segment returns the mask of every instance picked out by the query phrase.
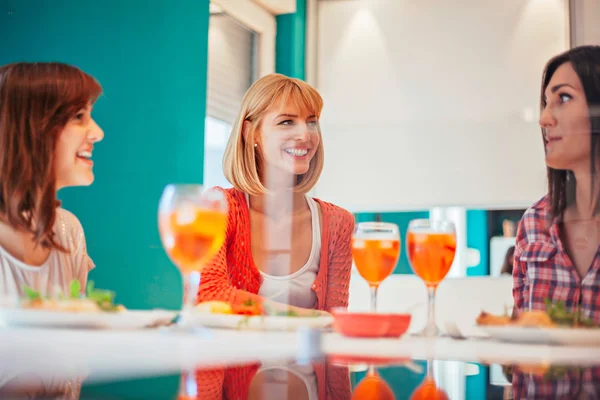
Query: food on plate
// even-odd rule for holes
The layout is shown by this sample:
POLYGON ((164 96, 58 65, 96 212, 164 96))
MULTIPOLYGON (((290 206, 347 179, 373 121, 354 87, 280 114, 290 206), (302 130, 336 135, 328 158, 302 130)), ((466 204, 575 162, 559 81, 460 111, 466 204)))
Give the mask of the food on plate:
POLYGON ((230 304, 222 301, 208 301, 200 303, 195 307, 197 311, 206 313, 223 314, 233 314, 232 308, 230 304))
POLYGON ((513 322, 516 325, 524 327, 539 327, 550 328, 556 326, 556 325, 546 311, 527 311, 522 313, 515 318, 513 322))
POLYGON ((299 314, 293 307, 285 307, 277 308, 273 305, 267 304, 262 304, 258 303, 251 298, 249 298, 241 304, 231 304, 221 301, 207 301, 199 303, 195 308, 196 311, 204 313, 221 314, 227 314, 247 316, 271 316, 294 317, 316 317, 320 315, 319 311, 312 310, 304 314, 299 314))
POLYGON ((72 312, 116 312, 125 311, 125 306, 114 304, 114 291, 94 289, 94 282, 90 281, 87 286, 86 295, 81 295, 81 286, 78 280, 73 280, 70 285, 69 292, 67 295, 61 294, 54 298, 44 297, 38 291, 26 286, 23 289, 26 297, 21 301, 21 308, 51 311, 72 312))
POLYGON ((579 310, 572 312, 567 310, 564 302, 552 302, 546 298, 547 311, 538 310, 524 311, 513 316, 503 315, 495 315, 482 311, 475 321, 479 326, 515 326, 526 327, 551 328, 560 326, 577 328, 592 327, 598 327, 593 321, 582 317, 579 310))
POLYGON ((500 326, 509 324, 512 318, 507 315, 499 315, 501 316, 491 314, 484 311, 483 310, 477 318, 475 322, 479 325, 486 326, 500 326))

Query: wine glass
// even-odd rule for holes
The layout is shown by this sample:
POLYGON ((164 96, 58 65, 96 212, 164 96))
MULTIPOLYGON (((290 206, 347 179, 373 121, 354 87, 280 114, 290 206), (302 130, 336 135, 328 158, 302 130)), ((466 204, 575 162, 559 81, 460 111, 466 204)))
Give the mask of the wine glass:
POLYGON ((395 400, 395 396, 391 388, 383 378, 377 372, 374 365, 369 364, 368 372, 364 378, 354 389, 352 396, 352 400, 395 400))
POLYGON ((413 272, 423 280, 427 288, 428 294, 428 318, 426 326, 419 336, 431 337, 439 335, 439 330, 435 321, 435 296, 438 285, 445 277, 451 268, 456 252, 456 236, 454 223, 447 221, 438 221, 423 219, 418 219, 410 222, 408 227, 406 243, 408 258, 413 272))
POLYGON ((415 390, 411 395, 410 400, 449 400, 449 396, 447 394, 443 389, 439 387, 435 381, 433 371, 433 360, 429 359, 427 361, 427 372, 425 377, 423 381, 415 390))
POLYGON ((368 282, 371 292, 371 312, 376 312, 377 294, 378 288, 382 281, 388 277, 393 271, 397 263, 400 252, 400 240, 398 226, 390 223, 376 222, 364 222, 356 225, 352 238, 352 253, 355 265, 360 275, 368 282))
POLYGON ((216 254, 224 242, 227 219, 227 203, 224 193, 219 190, 204 191, 203 186, 198 184, 181 185, 177 184, 166 185, 160 200, 158 216, 160 237, 164 248, 172 261, 182 273, 184 284, 184 299, 180 319, 181 323, 185 323, 185 318, 193 307, 197 298, 200 281, 200 273, 205 264, 216 254))

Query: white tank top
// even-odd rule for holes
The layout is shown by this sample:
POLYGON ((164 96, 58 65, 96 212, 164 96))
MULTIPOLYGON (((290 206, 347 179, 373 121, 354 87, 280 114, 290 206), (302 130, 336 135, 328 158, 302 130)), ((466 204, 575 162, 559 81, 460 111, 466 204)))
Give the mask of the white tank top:
POLYGON ((84 232, 78 219, 71 213, 59 207, 56 213, 56 218, 54 228, 55 237, 58 243, 69 252, 63 252, 56 250, 51 251, 47 260, 41 266, 30 266, 17 259, 0 246, 0 304, 11 305, 17 302, 19 297, 23 295, 23 286, 26 285, 40 292, 44 295, 49 296, 68 293, 71 281, 75 279, 79 280, 82 288, 86 287, 88 272, 95 267, 87 252, 84 232))
MULTIPOLYGON (((303 308, 314 308, 317 300, 316 295, 312 288, 314 282, 319 271, 321 244, 321 229, 320 225, 318 207, 314 199, 306 196, 307 203, 311 213, 312 235, 312 242, 311 251, 308 260, 304 266, 293 274, 278 276, 270 275, 261 271, 263 279, 259 292, 260 295, 275 301, 303 308)), ((282 262, 287 262, 288 256, 284 254, 277 256, 271 261, 276 263, 278 256, 282 262)), ((249 206, 248 195, 246 195, 246 199, 249 206)))
POLYGON ((313 365, 305 365, 289 364, 276 362, 272 363, 264 362, 257 374, 265 374, 265 384, 262 391, 267 395, 264 398, 268 400, 273 399, 285 399, 288 394, 288 383, 286 374, 290 373, 296 376, 303 382, 307 389, 308 395, 308 400, 318 400, 318 384, 314 370, 313 365))

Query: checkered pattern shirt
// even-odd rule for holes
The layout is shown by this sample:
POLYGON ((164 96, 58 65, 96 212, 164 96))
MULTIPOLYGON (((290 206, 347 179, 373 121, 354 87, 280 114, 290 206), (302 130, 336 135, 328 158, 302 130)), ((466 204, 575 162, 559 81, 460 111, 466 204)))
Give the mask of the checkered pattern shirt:
POLYGON ((573 311, 580 305, 582 317, 591 319, 600 325, 600 251, 597 252, 590 269, 582 279, 579 275, 564 246, 559 236, 559 225, 557 220, 550 221, 550 205, 548 199, 544 197, 527 210, 521 220, 518 227, 514 258, 513 277, 513 294, 516 310, 546 310, 545 299, 564 302, 568 310, 573 311))
POLYGON ((543 376, 537 376, 533 374, 526 374, 519 372, 515 372, 512 377, 513 393, 513 399, 518 400, 549 399, 563 399, 568 400, 581 398, 590 399, 596 399, 600 398, 600 368, 594 367, 595 368, 575 369, 571 369, 557 377, 543 376))

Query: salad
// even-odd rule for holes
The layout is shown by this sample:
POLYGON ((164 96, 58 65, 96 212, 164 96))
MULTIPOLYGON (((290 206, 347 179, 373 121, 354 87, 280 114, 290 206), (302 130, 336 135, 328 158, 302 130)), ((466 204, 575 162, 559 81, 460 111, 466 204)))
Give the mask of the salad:
POLYGON ((506 312, 504 315, 495 315, 482 311, 476 321, 478 325, 487 326, 506 326, 543 327, 551 328, 556 327, 585 328, 596 328, 600 327, 593 320, 583 317, 580 309, 578 308, 574 311, 568 311, 564 302, 560 301, 553 302, 547 298, 545 301, 546 306, 546 310, 534 310, 524 311, 510 317, 506 312))
POLYGON ((118 312, 126 310, 123 306, 114 303, 115 294, 113 291, 96 289, 93 281, 88 282, 85 295, 81 294, 81 283, 77 280, 73 280, 70 284, 68 294, 60 294, 55 297, 50 297, 42 296, 40 292, 33 289, 27 286, 23 286, 24 297, 21 302, 21 308, 54 311, 77 312, 118 312))

